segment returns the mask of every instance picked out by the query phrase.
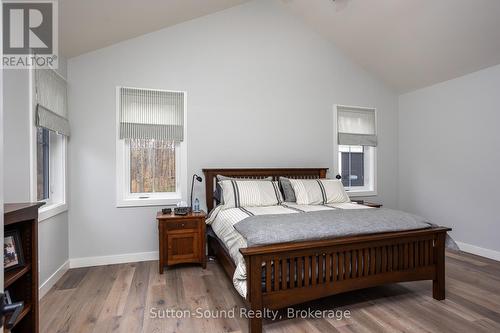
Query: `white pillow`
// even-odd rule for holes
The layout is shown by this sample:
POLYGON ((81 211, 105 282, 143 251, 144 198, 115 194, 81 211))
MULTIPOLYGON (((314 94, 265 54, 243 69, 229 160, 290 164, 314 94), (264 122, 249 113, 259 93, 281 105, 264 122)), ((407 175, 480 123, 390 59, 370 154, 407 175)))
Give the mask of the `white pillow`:
POLYGON ((224 208, 240 207, 271 206, 280 204, 284 201, 277 182, 275 181, 259 180, 224 180, 219 182, 222 188, 224 208))
POLYGON ((338 203, 351 202, 340 180, 324 179, 290 179, 290 181, 294 190, 297 204, 313 204, 311 205, 322 204, 338 203))

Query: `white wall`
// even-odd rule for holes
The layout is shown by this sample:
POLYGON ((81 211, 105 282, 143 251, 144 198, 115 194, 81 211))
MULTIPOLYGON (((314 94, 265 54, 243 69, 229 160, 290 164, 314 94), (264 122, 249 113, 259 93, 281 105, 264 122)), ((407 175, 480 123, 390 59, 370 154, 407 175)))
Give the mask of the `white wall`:
MULTIPOLYGON (((4 213, 3 182, 4 184, 3 175, 4 164, 3 149, 4 126, 3 121, 3 70, 0 70, 0 239, 4 239, 4 219, 3 221, 4 213)), ((0 274, 0 290, 4 290, 4 279, 3 274, 0 274)), ((2 36, 0 36, 0 54, 3 54, 3 43, 2 36)), ((3 252, 0 255, 0 268, 3 272, 3 252)), ((3 12, 1 7, 0 10, 0 14, 3 18, 3 12)), ((3 329, 3 325, 0 325, 0 330, 3 329)))
MULTIPOLYGON (((4 137, 4 180, 3 189, 5 202, 30 202, 30 151, 29 134, 31 123, 29 116, 29 74, 27 70, 11 70, 3 70, 4 80, 3 85, 4 101, 4 127, 2 132, 4 137)), ((68 214, 66 212, 39 222, 39 279, 41 286, 62 266, 68 261, 69 257, 68 239, 69 235, 68 214)), ((59 72, 62 76, 66 75, 66 61, 61 57, 59 72)))
MULTIPOLYGON (((278 1, 258 0, 127 41, 68 60, 70 119, 72 129, 70 163, 70 258, 77 258, 157 251, 157 229, 154 216, 158 208, 116 208, 115 153, 115 87, 119 85, 187 91, 188 123, 188 176, 206 167, 333 167, 332 107, 335 103, 379 108, 379 149, 378 200, 390 207, 396 207, 397 176, 397 96, 350 61, 332 45, 294 17, 278 1)), ((197 194, 204 201, 203 185, 198 185, 197 194)))
POLYGON ((500 259, 500 243, 497 238, 500 233, 500 217, 498 210, 500 179, 498 174, 500 162, 500 137, 499 133, 500 117, 500 66, 495 66, 478 72, 400 96, 399 103, 399 207, 404 210, 417 213, 427 217, 436 223, 454 228, 452 234, 465 250, 500 259), (495 252, 475 248, 468 245, 489 249, 495 252))

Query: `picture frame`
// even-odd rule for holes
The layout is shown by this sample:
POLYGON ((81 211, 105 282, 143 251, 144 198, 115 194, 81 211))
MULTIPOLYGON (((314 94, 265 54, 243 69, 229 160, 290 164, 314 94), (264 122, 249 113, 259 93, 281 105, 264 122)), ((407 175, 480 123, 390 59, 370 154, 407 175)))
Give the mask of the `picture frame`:
POLYGON ((17 268, 22 267, 25 265, 24 257, 22 249, 22 244, 19 230, 10 230, 4 232, 4 270, 7 271, 17 268))

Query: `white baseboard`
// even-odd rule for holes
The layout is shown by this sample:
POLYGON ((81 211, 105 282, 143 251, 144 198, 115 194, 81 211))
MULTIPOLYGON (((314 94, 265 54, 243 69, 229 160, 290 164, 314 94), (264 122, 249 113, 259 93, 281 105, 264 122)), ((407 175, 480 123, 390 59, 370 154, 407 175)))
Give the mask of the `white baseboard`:
POLYGON ((74 258, 70 259, 70 268, 74 268, 96 266, 125 263, 147 261, 158 260, 159 256, 158 250, 151 252, 145 252, 124 254, 104 256, 90 257, 86 257, 74 258))
POLYGON ((498 261, 500 261, 500 252, 498 251, 493 250, 480 247, 466 243, 456 241, 457 244, 462 251, 484 257, 498 261))
POLYGON ((55 284, 68 270, 70 267, 70 263, 68 259, 67 261, 60 266, 49 278, 40 285, 39 290, 39 299, 41 299, 55 284))

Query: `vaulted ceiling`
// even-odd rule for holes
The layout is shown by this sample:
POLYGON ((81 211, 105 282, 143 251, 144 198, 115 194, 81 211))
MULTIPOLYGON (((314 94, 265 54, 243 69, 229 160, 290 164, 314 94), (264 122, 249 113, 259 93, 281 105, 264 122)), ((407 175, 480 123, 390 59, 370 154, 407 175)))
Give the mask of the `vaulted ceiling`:
MULTIPOLYGON (((460 76, 500 63, 500 0, 494 0, 284 0, 280 0, 283 6, 329 40, 354 61, 398 92, 406 92, 460 76)), ((60 0, 60 16, 62 53, 67 57, 72 57, 134 37, 247 2, 246 0, 60 0)))
POLYGON ((291 10, 308 22, 310 26, 328 38, 353 60, 397 91, 406 92, 464 75, 500 63, 500 0, 313 0, 283 0, 291 10))
POLYGON ((64 56, 69 58, 125 40, 219 11, 244 3, 249 0, 59 0, 59 12, 61 51, 64 56))

